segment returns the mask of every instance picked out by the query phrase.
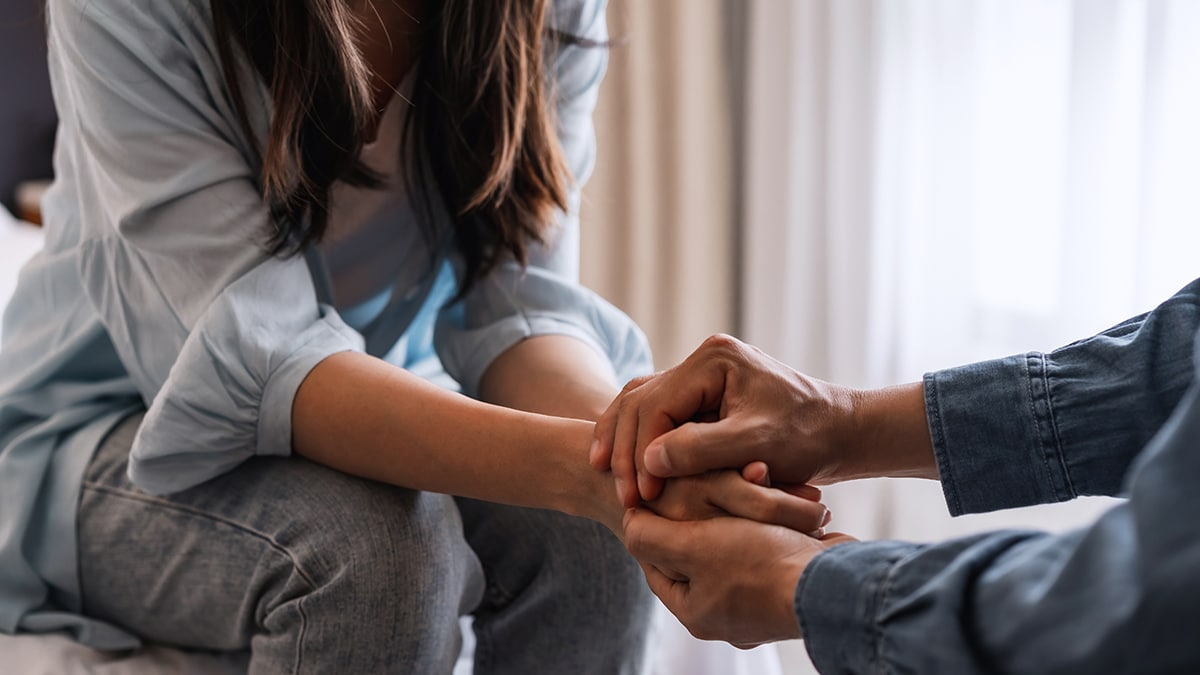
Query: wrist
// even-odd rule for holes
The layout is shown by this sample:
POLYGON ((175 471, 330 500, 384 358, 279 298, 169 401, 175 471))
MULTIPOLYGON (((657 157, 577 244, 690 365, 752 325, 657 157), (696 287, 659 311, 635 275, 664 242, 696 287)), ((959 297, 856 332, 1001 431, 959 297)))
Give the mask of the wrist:
POLYGON ((938 474, 925 412, 923 385, 919 382, 871 390, 858 390, 854 392, 852 434, 844 450, 844 455, 853 458, 838 478, 842 480, 878 477, 909 477, 937 479, 938 474))
POLYGON ((558 419, 555 423, 559 427, 557 447, 554 452, 558 469, 555 476, 550 476, 553 508, 568 514, 588 518, 599 522, 615 532, 620 533, 624 509, 618 501, 611 473, 597 471, 588 464, 588 454, 594 434, 594 423, 571 419, 558 419))

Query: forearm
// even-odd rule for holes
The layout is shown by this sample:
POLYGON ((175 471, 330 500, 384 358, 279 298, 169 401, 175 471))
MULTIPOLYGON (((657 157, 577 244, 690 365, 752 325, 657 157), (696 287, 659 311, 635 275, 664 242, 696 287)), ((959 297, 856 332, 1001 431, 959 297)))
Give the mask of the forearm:
POLYGON ((938 480, 938 471, 928 425, 922 383, 912 383, 880 389, 855 391, 851 396, 853 402, 850 428, 854 431, 838 441, 844 448, 834 455, 831 470, 838 481, 877 477, 911 477, 938 480))
POLYGON ((415 489, 433 491, 522 506, 553 509, 598 520, 614 529, 618 527, 621 513, 604 476, 589 469, 585 460, 594 425, 583 421, 556 418, 490 405, 439 388, 403 370, 362 354, 348 352, 331 356, 315 367, 298 390, 293 406, 293 446, 296 453, 350 474, 415 489))

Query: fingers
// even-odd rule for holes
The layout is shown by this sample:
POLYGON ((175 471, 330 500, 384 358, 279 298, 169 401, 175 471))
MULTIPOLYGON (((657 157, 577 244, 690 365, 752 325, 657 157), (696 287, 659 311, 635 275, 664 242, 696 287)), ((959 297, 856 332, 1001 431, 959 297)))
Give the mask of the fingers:
POLYGON ((625 385, 620 393, 610 404, 596 424, 593 441, 589 453, 589 463, 598 470, 609 470, 611 461, 618 411, 626 395, 657 376, 657 373, 634 378, 625 385))
POLYGON ((633 455, 637 477, 637 488, 642 500, 650 501, 656 498, 661 494, 663 486, 663 480, 647 471, 644 462, 644 450, 656 437, 676 427, 674 420, 665 416, 655 417, 654 413, 648 410, 643 410, 637 419, 639 423, 637 432, 636 447, 633 455))
POLYGON ((645 572, 648 567, 656 575, 677 583, 689 583, 689 579, 681 573, 668 569, 660 568, 651 564, 638 562, 645 572))
POLYGON ((682 523, 663 518, 646 509, 636 508, 627 510, 623 520, 624 540, 627 548, 632 555, 639 560, 650 563, 656 567, 682 571, 681 567, 686 568, 689 549, 685 540, 692 524, 688 522, 682 523))
POLYGON ((763 487, 771 487, 771 483, 769 473, 769 468, 765 462, 755 461, 743 467, 741 474, 744 479, 756 485, 763 487))
POLYGON ((795 484, 777 483, 771 486, 798 497, 815 501, 820 501, 822 497, 822 493, 820 489, 814 486, 805 484, 795 484))
POLYGON ((676 617, 682 617, 682 613, 689 587, 687 581, 673 579, 665 574, 653 565, 645 563, 640 563, 648 585, 651 590, 676 617))
POLYGON ((637 430, 636 420, 630 420, 630 416, 619 409, 613 435, 613 450, 610 464, 619 498, 624 507, 629 508, 637 505, 639 499, 636 483, 636 471, 634 461, 634 450, 636 442, 637 430))
POLYGON ((715 506, 732 515, 765 523, 783 526, 802 533, 815 533, 826 524, 828 509, 821 503, 795 496, 781 490, 766 487, 749 482, 736 472, 724 472, 715 477, 712 493, 708 498, 715 506))
POLYGON ((642 498, 653 499, 661 490, 661 483, 653 475, 638 479, 638 473, 646 473, 641 457, 647 445, 657 436, 694 417, 715 411, 721 406, 729 364, 713 357, 714 348, 710 345, 699 349, 678 366, 658 374, 635 379, 626 386, 597 423, 592 446, 589 451, 589 462, 598 469, 611 468, 622 503, 629 507, 637 504, 639 493, 642 498))
POLYGON ((761 461, 754 461, 744 467, 741 472, 744 479, 750 482, 763 487, 773 487, 794 496, 812 501, 821 501, 823 492, 815 486, 804 484, 771 483, 768 464, 761 461))
POLYGON ((636 454, 641 436, 658 434, 675 427, 670 417, 656 410, 654 394, 663 379, 669 376, 668 372, 642 377, 630 381, 597 424, 597 439, 601 447, 592 449, 597 461, 592 465, 604 461, 612 471, 619 498, 625 508, 635 507, 647 493, 652 500, 661 490, 661 481, 647 480, 639 481, 636 454))
POLYGON ((648 444, 644 453, 645 470, 658 477, 665 478, 692 475, 718 469, 742 467, 748 463, 763 458, 755 456, 757 450, 748 440, 749 435, 744 423, 738 418, 728 417, 719 421, 710 423, 698 423, 690 422, 661 434, 648 444))
POLYGON ((644 384, 653 380, 658 375, 647 375, 630 380, 596 423, 593 440, 589 453, 589 462, 595 469, 603 471, 612 470, 619 501, 626 507, 636 505, 636 495, 631 495, 629 487, 635 479, 632 460, 627 449, 633 439, 627 424, 621 425, 626 416, 622 412, 628 401, 628 396, 644 384))

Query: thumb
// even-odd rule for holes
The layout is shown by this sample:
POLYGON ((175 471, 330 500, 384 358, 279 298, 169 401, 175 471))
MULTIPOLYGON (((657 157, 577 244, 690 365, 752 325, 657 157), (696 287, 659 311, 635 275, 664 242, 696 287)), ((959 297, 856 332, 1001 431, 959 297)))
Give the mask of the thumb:
POLYGON ((755 456, 757 450, 747 446, 746 435, 733 418, 726 418, 717 422, 707 423, 689 422, 663 434, 649 444, 644 453, 644 465, 650 474, 663 478, 694 475, 717 469, 740 469, 750 463, 764 458, 755 456))
POLYGON ((760 461, 754 461, 742 468, 741 473, 743 479, 762 487, 772 487, 770 477, 768 465, 764 462, 760 461))

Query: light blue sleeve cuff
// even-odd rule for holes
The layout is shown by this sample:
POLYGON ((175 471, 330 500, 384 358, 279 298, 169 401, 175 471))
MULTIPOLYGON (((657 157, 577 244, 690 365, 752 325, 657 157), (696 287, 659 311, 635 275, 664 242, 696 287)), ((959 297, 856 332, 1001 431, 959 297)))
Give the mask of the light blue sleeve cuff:
MULTIPOLYGON (((289 455, 292 441, 292 403, 300 384, 315 366, 333 353, 362 350, 362 339, 330 308, 318 307, 299 267, 293 272, 260 268, 233 285, 218 299, 189 336, 167 380, 150 405, 131 450, 128 476, 142 489, 153 494, 167 494, 187 489, 223 474, 255 455, 289 455), (278 302, 296 308, 310 302, 312 311, 278 312, 278 302)), ((270 261, 261 267, 272 268, 278 261, 270 261)))
POLYGON ((258 421, 256 454, 282 456, 291 455, 292 441, 292 411, 294 399, 301 384, 318 364, 333 354, 349 351, 361 352, 363 348, 362 337, 342 321, 339 315, 332 307, 322 306, 323 318, 301 337, 302 342, 296 350, 286 357, 267 379, 262 398, 258 421))

